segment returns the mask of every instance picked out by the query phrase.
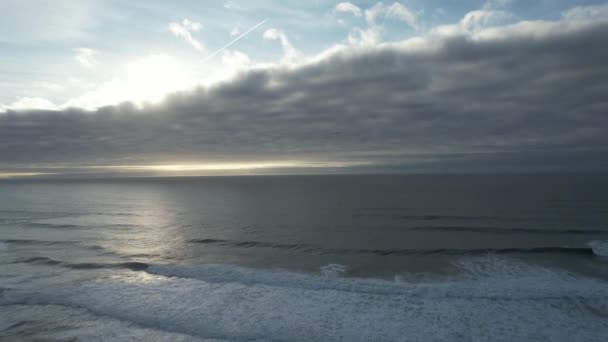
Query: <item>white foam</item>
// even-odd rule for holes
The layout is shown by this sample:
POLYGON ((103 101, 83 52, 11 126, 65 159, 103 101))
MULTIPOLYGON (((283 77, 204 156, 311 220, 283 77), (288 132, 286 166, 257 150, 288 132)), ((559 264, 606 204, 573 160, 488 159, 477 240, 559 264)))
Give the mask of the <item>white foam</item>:
MULTIPOLYGON (((539 298, 543 297, 552 298, 563 296, 584 296, 604 287, 597 280, 577 278, 573 275, 563 271, 550 270, 495 256, 475 257, 462 259, 456 263, 462 272, 461 278, 438 281, 420 281, 415 283, 407 282, 404 277, 396 277, 397 281, 390 281, 375 279, 358 279, 327 276, 327 265, 322 267, 320 277, 306 274, 276 270, 266 270, 246 268, 232 265, 208 264, 186 266, 164 265, 151 265, 147 272, 166 276, 196 279, 215 284, 234 283, 249 285, 263 285, 311 290, 333 290, 349 292, 394 295, 447 297, 489 297, 513 299, 539 298)), ((337 269, 344 270, 342 265, 330 267, 333 272, 337 269)), ((604 289, 603 294, 608 294, 608 289, 604 289)))
POLYGON ((598 256, 607 257, 608 257, 608 240, 595 240, 597 241, 592 241, 587 244, 592 248, 594 254, 598 256))
POLYGON ((267 271, 220 265, 179 267, 175 266, 151 266, 153 272, 189 275, 185 278, 150 277, 144 280, 138 278, 95 282, 59 288, 45 288, 34 292, 21 290, 6 291, 0 303, 58 304, 85 308, 96 313, 135 323, 147 327, 191 335, 232 340, 331 341, 456 341, 463 340, 486 341, 540 340, 563 341, 604 341, 608 333, 608 284, 603 281, 585 278, 497 258, 481 258, 459 263, 468 275, 458 280, 416 283, 326 277, 281 271, 267 271))
POLYGON ((328 264, 320 267, 321 274, 325 276, 326 277, 332 277, 334 278, 339 277, 345 273, 346 271, 346 266, 339 264, 328 264))
POLYGON ((22 340, 87 341, 112 341, 116 342, 139 341, 212 342, 220 342, 221 340, 199 338, 182 334, 162 331, 140 327, 131 323, 93 315, 85 310, 58 306, 17 305, 1 307, 0 311, 5 319, 0 321, 0 339, 18 341, 22 340))

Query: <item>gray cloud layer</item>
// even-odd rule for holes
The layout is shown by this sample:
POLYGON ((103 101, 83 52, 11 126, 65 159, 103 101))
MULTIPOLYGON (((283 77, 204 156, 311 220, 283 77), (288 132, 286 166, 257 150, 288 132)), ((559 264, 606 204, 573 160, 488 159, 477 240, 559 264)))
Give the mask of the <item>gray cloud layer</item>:
POLYGON ((366 50, 344 49, 312 63, 297 67, 250 70, 232 81, 210 88, 172 95, 161 104, 139 109, 129 104, 103 108, 91 113, 79 110, 10 112, 0 115, 0 169, 19 169, 35 164, 129 165, 171 161, 313 160, 368 161, 377 164, 371 171, 451 170, 608 169, 605 156, 608 140, 608 22, 592 23, 531 23, 490 30, 478 35, 462 34, 426 38, 422 43, 404 42, 366 50))

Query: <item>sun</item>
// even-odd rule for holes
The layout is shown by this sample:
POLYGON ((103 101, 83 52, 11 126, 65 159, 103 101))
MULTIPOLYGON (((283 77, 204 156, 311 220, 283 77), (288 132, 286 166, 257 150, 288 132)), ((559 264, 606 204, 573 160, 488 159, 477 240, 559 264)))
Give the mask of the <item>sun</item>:
POLYGON ((64 107, 79 107, 93 110, 102 106, 113 105, 125 102, 129 102, 139 105, 147 103, 157 103, 163 100, 168 94, 193 88, 197 85, 197 78, 187 71, 190 66, 167 54, 152 54, 128 62, 120 70, 115 77, 81 96, 65 103, 64 107))
POLYGON ((193 85, 193 82, 188 76, 184 68, 174 57, 163 54, 155 54, 134 61, 128 64, 126 68, 126 75, 124 87, 127 88, 128 97, 134 102, 138 103, 149 102, 156 102, 160 100, 169 93, 188 88, 193 85))

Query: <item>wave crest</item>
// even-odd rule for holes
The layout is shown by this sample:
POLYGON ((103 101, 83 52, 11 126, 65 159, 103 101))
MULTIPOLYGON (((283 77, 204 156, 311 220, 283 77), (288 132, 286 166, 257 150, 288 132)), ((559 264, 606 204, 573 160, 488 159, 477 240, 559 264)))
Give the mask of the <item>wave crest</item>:
POLYGON ((608 257, 608 240, 595 240, 597 241, 592 241, 588 243, 592 250, 595 255, 604 257, 608 257))

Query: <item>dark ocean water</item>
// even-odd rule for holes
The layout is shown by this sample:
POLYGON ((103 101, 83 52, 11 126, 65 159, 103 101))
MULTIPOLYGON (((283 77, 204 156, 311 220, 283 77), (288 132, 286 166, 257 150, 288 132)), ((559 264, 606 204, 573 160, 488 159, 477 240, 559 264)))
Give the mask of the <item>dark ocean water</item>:
POLYGON ((411 175, 403 176, 353 176, 223 177, 89 180, 0 181, 0 340, 15 341, 61 340, 158 341, 196 341, 203 340, 252 341, 605 341, 608 334, 608 257, 608 178, 604 175, 411 175))

